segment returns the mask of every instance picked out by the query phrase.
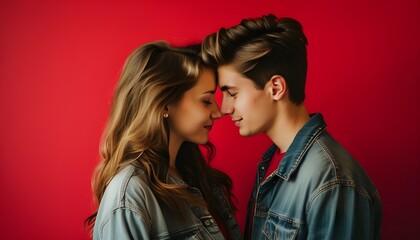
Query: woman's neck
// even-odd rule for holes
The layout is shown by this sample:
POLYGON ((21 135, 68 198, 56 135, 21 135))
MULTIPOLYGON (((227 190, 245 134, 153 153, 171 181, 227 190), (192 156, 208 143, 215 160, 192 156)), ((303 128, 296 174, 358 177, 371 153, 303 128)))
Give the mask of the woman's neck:
POLYGON ((176 135, 171 133, 170 132, 169 143, 169 150, 168 148, 169 154, 169 173, 179 178, 180 178, 180 175, 176 167, 176 158, 180 148, 183 142, 184 141, 178 138, 174 137, 172 137, 176 135))

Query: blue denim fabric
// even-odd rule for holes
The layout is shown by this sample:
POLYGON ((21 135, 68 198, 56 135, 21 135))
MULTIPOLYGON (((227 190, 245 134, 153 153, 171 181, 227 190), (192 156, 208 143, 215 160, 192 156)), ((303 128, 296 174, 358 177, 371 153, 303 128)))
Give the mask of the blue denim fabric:
POLYGON ((275 172, 262 182, 263 177, 271 159, 278 147, 273 144, 263 156, 263 161, 259 163, 256 182, 249 205, 249 209, 245 234, 245 239, 317 239, 328 240, 355 239, 359 240, 370 239, 380 239, 380 231, 382 215, 382 207, 378 192, 366 173, 362 168, 340 144, 325 130, 326 124, 321 114, 314 114, 311 118, 298 133, 275 172))
MULTIPOLYGON (((116 240, 135 239, 224 239, 214 219, 207 210, 208 209, 185 205, 186 218, 182 219, 178 216, 173 214, 164 204, 160 204, 149 187, 146 177, 143 171, 133 166, 128 166, 116 175, 109 183, 99 207, 94 229, 93 239, 97 240, 102 239, 116 240)), ((213 193, 222 211, 224 217, 228 225, 228 230, 235 239, 242 239, 242 234, 234 216, 231 206, 224 192, 218 188, 214 188, 213 193)), ((174 178, 170 178, 170 182, 178 184, 186 184, 179 180, 174 178)), ((192 194, 201 195, 200 191, 195 188, 190 188, 192 194)))

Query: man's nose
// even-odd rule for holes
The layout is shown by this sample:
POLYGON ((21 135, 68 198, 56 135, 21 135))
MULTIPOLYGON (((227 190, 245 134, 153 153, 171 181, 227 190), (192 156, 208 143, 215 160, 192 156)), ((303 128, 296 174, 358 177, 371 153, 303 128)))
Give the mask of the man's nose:
POLYGON ((223 97, 221 107, 221 113, 224 115, 232 114, 234 111, 232 99, 231 101, 229 98, 225 97, 223 97))

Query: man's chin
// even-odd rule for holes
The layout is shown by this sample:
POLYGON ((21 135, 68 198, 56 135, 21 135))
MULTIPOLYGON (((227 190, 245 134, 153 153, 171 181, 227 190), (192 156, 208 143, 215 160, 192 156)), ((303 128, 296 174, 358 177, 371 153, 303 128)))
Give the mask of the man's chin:
POLYGON ((248 131, 247 131, 244 129, 240 129, 239 132, 240 136, 245 137, 250 137, 256 135, 255 133, 248 131))

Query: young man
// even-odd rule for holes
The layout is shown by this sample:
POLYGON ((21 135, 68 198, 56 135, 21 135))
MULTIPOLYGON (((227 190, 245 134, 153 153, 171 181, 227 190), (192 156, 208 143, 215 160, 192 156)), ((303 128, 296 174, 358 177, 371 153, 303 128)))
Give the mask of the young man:
POLYGON ((307 41, 300 23, 290 18, 277 19, 273 14, 256 19, 243 20, 239 25, 227 29, 223 28, 205 38, 202 47, 203 60, 218 67, 219 82, 223 95, 221 110, 223 114, 229 114, 243 136, 252 136, 264 132, 274 143, 263 156, 258 168, 256 181, 250 201, 245 234, 246 239, 359 239, 380 239, 380 229, 382 214, 382 207, 378 192, 366 173, 357 162, 326 130, 326 124, 321 114, 309 114, 304 104, 307 63, 306 49, 307 41))

